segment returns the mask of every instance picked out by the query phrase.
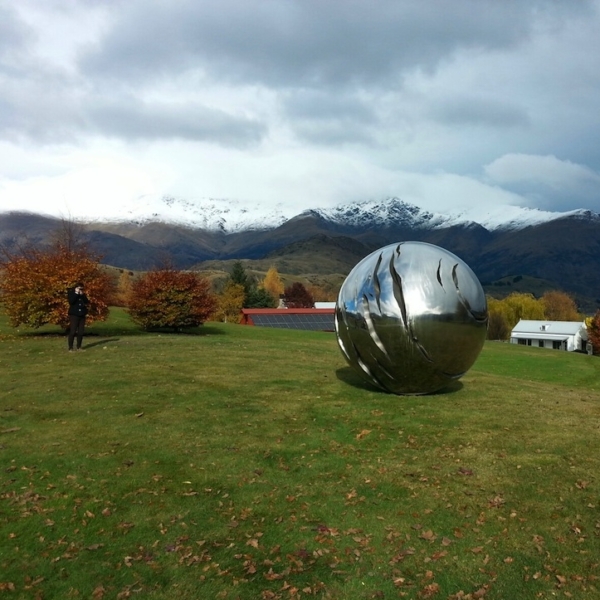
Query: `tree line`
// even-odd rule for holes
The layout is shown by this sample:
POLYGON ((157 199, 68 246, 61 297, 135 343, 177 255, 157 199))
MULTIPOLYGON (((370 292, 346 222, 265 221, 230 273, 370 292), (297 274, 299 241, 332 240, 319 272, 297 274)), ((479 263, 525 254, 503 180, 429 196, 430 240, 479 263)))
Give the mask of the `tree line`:
POLYGON ((585 321, 588 339, 591 343, 595 354, 600 354, 600 309, 592 317, 586 317, 579 313, 574 299, 567 293, 555 290, 544 293, 542 297, 537 300, 532 294, 524 293, 513 293, 503 299, 487 298, 489 318, 487 338, 493 340, 509 340, 511 331, 520 319, 529 320, 568 321, 585 321))
POLYGON ((488 329, 488 339, 495 340, 508 340, 511 332, 520 319, 529 320, 570 321, 584 321, 584 316, 579 313, 574 299, 567 293, 560 291, 547 291, 541 298, 537 299, 530 293, 513 293, 502 299, 487 297, 489 318, 488 329))
POLYGON ((106 320, 110 305, 124 306, 135 323, 145 329, 171 328, 177 331, 185 328, 198 326, 210 319, 239 323, 242 308, 276 308, 283 298, 287 307, 312 307, 314 303, 313 295, 302 283, 296 282, 285 288, 276 267, 271 267, 262 281, 258 281, 247 273, 240 261, 236 261, 220 293, 214 293, 210 280, 195 272, 178 270, 168 263, 136 277, 132 272, 123 270, 117 283, 100 264, 100 257, 89 250, 85 244, 79 243, 69 233, 54 240, 47 249, 20 248, 16 251, 0 248, 0 300, 12 327, 26 326, 36 328, 49 324, 67 328, 69 324, 67 290, 75 286, 77 282, 84 282, 90 302, 87 323, 106 320))
MULTIPOLYGON (((145 329, 171 328, 176 331, 200 325, 209 319, 228 322, 239 322, 242 308, 276 308, 283 300, 288 308, 313 307, 316 294, 332 299, 327 292, 314 286, 310 290, 298 281, 286 287, 276 268, 272 266, 261 281, 247 273, 241 261, 234 262, 231 271, 219 292, 215 292, 210 281, 196 272, 179 270, 168 264, 137 276, 130 271, 123 270, 117 283, 100 264, 100 258, 77 239, 76 230, 68 227, 58 234, 47 249, 19 248, 16 252, 0 247, 0 300, 12 326, 24 325, 35 329, 47 324, 68 328, 68 305, 66 291, 80 281, 84 281, 90 304, 88 323, 105 320, 111 305, 124 306, 135 323, 145 329)), ((488 297, 488 340, 508 340, 512 330, 519 320, 584 321, 573 298, 562 291, 548 291, 539 299, 528 293, 513 293, 502 299, 488 297)), ((600 354, 600 310, 594 316, 586 319, 589 339, 600 354)))

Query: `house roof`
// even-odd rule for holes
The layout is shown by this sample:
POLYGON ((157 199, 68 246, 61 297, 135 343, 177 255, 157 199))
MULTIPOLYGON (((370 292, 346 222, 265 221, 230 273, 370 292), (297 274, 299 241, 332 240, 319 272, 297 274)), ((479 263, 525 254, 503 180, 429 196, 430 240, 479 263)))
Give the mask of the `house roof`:
POLYGON ((250 309, 244 308, 242 311, 242 317, 241 324, 293 329, 332 331, 335 329, 334 308, 318 309, 314 308, 282 309, 250 309))
POLYGON ((314 308, 319 309, 335 309, 336 305, 336 302, 327 302, 323 301, 319 302, 318 301, 314 303, 314 308))
POLYGON ((529 333, 531 332, 515 333, 513 329, 511 337, 515 339, 522 339, 562 341, 568 340, 570 336, 563 334, 557 334, 553 335, 545 332, 539 333, 529 333))
MULTIPOLYGON (((583 329, 586 329, 585 323, 581 321, 552 321, 530 320, 520 320, 513 329, 511 334, 514 337, 519 337, 518 334, 530 334, 548 338, 556 336, 563 336, 575 335, 583 329)), ((534 339, 541 339, 539 338, 531 338, 534 339)))

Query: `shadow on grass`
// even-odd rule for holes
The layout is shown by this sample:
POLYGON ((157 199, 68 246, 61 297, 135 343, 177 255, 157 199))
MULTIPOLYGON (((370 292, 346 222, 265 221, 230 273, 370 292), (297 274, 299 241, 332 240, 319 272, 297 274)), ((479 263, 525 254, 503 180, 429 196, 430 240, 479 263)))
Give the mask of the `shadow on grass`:
MULTIPOLYGON (((158 334, 165 335, 187 335, 196 336, 219 335, 226 335, 226 332, 217 327, 209 326, 196 327, 174 332, 173 328, 153 328, 149 330, 145 330, 142 328, 126 327, 122 328, 118 327, 108 327, 104 324, 95 324, 88 329, 85 329, 85 338, 97 337, 134 336, 158 334)), ((16 330, 12 335, 16 337, 31 338, 65 338, 69 335, 67 330, 53 328, 50 330, 16 330)))
MULTIPOLYGON (((67 338, 68 334, 68 331, 61 330, 47 331, 37 331, 17 331, 14 335, 16 337, 31 338, 67 338)), ((132 335, 138 335, 146 332, 131 330, 121 330, 117 328, 102 331, 86 330, 84 334, 86 338, 109 337, 119 335, 131 336, 132 335)))
POLYGON ((93 347, 103 345, 109 343, 121 341, 119 337, 111 337, 113 338, 104 339, 90 343, 86 343, 85 346, 86 349, 93 348, 93 347))
MULTIPOLYGON (((383 394, 395 395, 390 392, 385 391, 363 379, 355 370, 348 366, 336 370, 336 375, 339 380, 353 387, 365 390, 371 392, 377 392, 383 394)), ((459 379, 451 382, 448 386, 434 392, 421 395, 433 396, 449 394, 455 393, 463 389, 464 385, 459 379)))
POLYGON ((216 326, 202 326, 193 328, 183 329, 175 332, 173 328, 153 328, 144 331, 142 333, 168 335, 182 335, 197 336, 220 335, 226 335, 226 332, 216 326))

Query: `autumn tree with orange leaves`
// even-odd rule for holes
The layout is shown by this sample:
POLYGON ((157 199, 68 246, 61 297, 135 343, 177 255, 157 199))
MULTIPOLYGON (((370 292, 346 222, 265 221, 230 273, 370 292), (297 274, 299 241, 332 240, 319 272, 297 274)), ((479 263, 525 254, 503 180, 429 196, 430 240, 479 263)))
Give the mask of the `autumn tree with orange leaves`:
POLYGON ((275 266, 271 266, 267 272, 265 277, 262 283, 262 287, 277 301, 284 292, 284 285, 278 272, 277 268, 275 266))
POLYGON ((226 282, 224 288, 217 301, 217 308, 214 315, 215 319, 222 322, 239 323, 242 316, 242 309, 244 304, 245 296, 244 286, 230 280, 226 282))
POLYGON ((146 329, 161 328, 172 328, 176 331, 189 327, 199 326, 206 321, 216 308, 216 300, 210 289, 210 282, 195 273, 180 271, 170 266, 145 273, 132 283, 131 292, 128 306, 128 310, 134 322, 146 329))
POLYGON ((588 341, 592 344, 593 350, 594 355, 600 355, 600 310, 595 313, 593 317, 586 319, 588 341))
POLYGON ((314 307, 314 299, 302 283, 298 282, 294 282, 289 286, 285 288, 284 293, 286 305, 289 308, 310 308, 314 307))
POLYGON ((67 329, 69 324, 67 290, 79 282, 83 283, 90 302, 86 323, 105 320, 108 314, 108 301, 112 285, 111 278, 100 268, 99 257, 90 252, 84 245, 74 244, 72 238, 55 239, 49 248, 44 249, 32 248, 20 249, 14 252, 4 248, 0 249, 0 300, 13 328, 24 325, 35 329, 50 323, 67 329))
POLYGON ((545 292, 541 299, 545 310, 545 318, 549 320, 560 321, 580 321, 584 318, 579 313, 576 303, 572 296, 564 292, 555 290, 545 292))

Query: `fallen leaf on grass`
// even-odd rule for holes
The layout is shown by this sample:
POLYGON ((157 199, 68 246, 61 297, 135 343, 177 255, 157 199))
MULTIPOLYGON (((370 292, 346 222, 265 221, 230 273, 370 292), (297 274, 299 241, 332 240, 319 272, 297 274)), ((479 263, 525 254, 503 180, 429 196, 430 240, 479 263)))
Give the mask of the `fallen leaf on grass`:
POLYGON ((356 439, 359 440, 363 439, 365 437, 370 434, 372 430, 365 430, 367 429, 363 430, 358 434, 356 435, 356 439))
POLYGON ((407 556, 415 554, 415 549, 411 547, 409 547, 401 551, 396 555, 389 561, 389 564, 394 564, 398 562, 401 562, 407 556))
POLYGON ((498 508, 504 505, 505 501, 503 497, 498 495, 491 499, 490 499, 488 503, 490 507, 494 508, 498 508))
POLYGON ((34 579, 31 579, 28 575, 25 579, 26 584, 27 584, 24 588, 28 590, 38 585, 43 582, 45 578, 43 577, 38 577, 34 579))
POLYGON ((104 547, 104 544, 100 543, 96 543, 86 547, 86 549, 90 551, 94 551, 104 547))
POLYGON ((458 472, 460 475, 471 476, 474 474, 473 470, 462 467, 459 467, 458 472))
POLYGON ((264 577, 268 580, 271 581, 281 579, 283 578, 283 575, 275 572, 273 571, 272 566, 267 573, 264 573, 264 577))
POLYGON ((432 530, 426 530, 421 533, 420 538, 431 542, 435 541, 436 537, 437 537, 432 530))
POLYGON ((421 591, 419 595, 421 597, 426 598, 430 598, 435 595, 439 592, 440 588, 439 584, 435 583, 433 583, 424 587, 421 591))

